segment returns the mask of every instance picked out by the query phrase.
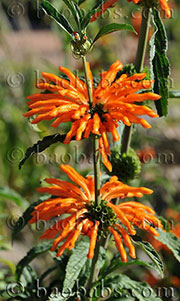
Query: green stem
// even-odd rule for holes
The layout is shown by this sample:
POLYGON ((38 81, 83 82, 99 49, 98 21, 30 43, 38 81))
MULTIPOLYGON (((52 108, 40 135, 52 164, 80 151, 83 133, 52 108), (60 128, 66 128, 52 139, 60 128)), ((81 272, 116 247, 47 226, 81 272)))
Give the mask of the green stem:
POLYGON ((101 240, 97 242, 95 249, 94 256, 92 261, 91 270, 90 276, 86 285, 86 288, 87 296, 86 300, 91 300, 92 296, 91 295, 91 288, 92 284, 96 281, 98 276, 99 270, 97 266, 98 257, 99 257, 100 248, 102 244, 102 238, 101 240))
POLYGON ((95 188, 95 203, 97 207, 100 203, 101 202, 100 197, 100 162, 99 145, 99 139, 97 135, 93 135, 93 154, 94 170, 95 188))
MULTIPOLYGON (((137 51, 135 64, 135 68, 137 72, 141 72, 143 68, 144 64, 145 57, 147 46, 149 30, 150 21, 151 17, 151 9, 145 8, 143 8, 142 15, 142 19, 139 37, 138 46, 137 51)), ((126 153, 128 153, 128 150, 130 145, 132 133, 132 126, 125 126, 123 136, 121 151, 121 154, 126 153)))
POLYGON ((83 65, 84 69, 85 77, 87 87, 89 100, 90 106, 90 111, 92 108, 93 100, 92 91, 91 82, 89 78, 86 61, 86 57, 84 56, 82 56, 83 65))
POLYGON ((121 148, 121 154, 126 153, 127 155, 131 141, 132 131, 132 126, 126 126, 124 127, 123 136, 121 148))
POLYGON ((143 68, 144 64, 145 57, 147 46, 149 31, 150 22, 151 18, 151 9, 145 8, 144 8, 142 12, 142 19, 140 31, 139 38, 138 46, 137 51, 135 64, 135 68, 137 72, 141 72, 143 68))
MULTIPOLYGON (((97 206, 99 205, 101 201, 100 196, 100 165, 99 144, 99 138, 97 135, 93 135, 93 164, 94 168, 95 196, 95 205, 97 206)), ((100 246, 102 245, 102 241, 100 240, 96 245, 95 250, 95 254, 92 261, 91 272, 90 276, 87 283, 86 288, 87 292, 89 291, 92 285, 92 284, 96 279, 98 274, 98 270, 97 263, 99 254, 100 246)), ((88 73, 85 56, 82 56, 82 58, 84 69, 85 77, 88 93, 90 107, 90 111, 92 111, 93 98, 92 93, 92 89, 91 84, 88 73)), ((92 299, 87 299, 90 300, 92 299)))

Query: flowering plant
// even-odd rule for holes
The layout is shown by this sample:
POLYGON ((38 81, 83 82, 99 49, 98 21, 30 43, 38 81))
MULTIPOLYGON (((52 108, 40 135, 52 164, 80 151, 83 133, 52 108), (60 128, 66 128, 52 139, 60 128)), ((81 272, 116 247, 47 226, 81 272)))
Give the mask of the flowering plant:
MULTIPOLYGON (((166 33, 158 8, 162 8, 169 19, 171 14, 167 1, 133 0, 133 4, 140 5, 142 12, 142 18, 136 60, 132 69, 124 66, 119 58, 107 70, 102 72, 96 82, 86 56, 93 48, 95 42, 107 34, 120 30, 135 31, 131 25, 115 23, 107 24, 101 27, 93 39, 88 36, 91 23, 95 22, 105 11, 118 1, 100 0, 88 13, 82 14, 81 5, 86 1, 63 0, 72 14, 72 23, 48 1, 43 0, 41 6, 45 13, 55 20, 70 38, 71 50, 76 59, 81 60, 83 65, 83 77, 79 78, 67 68, 60 66, 60 76, 49 73, 42 72, 43 80, 37 83, 37 88, 44 91, 28 96, 27 104, 29 109, 23 116, 31 118, 31 124, 37 124, 43 120, 58 130, 60 125, 70 124, 70 129, 65 135, 57 134, 46 137, 35 146, 27 150, 26 156, 20 164, 20 168, 31 154, 42 151, 55 142, 70 144, 72 140, 81 141, 91 141, 93 152, 93 175, 83 176, 70 166, 62 164, 60 168, 69 177, 67 181, 55 178, 46 178, 45 182, 51 186, 37 188, 37 192, 48 194, 47 199, 42 199, 28 208, 23 216, 26 223, 22 225, 18 220, 14 232, 19 232, 27 223, 32 224, 44 221, 48 226, 40 238, 48 241, 32 249, 24 259, 17 266, 17 279, 21 279, 25 267, 36 255, 49 250, 55 259, 56 267, 62 264, 60 290, 58 294, 48 291, 48 300, 102 300, 101 281, 112 289, 108 300, 125 300, 127 292, 130 300, 143 300, 143 288, 151 289, 148 284, 136 281, 123 274, 121 268, 130 265, 141 265, 153 269, 163 277, 164 268, 161 258, 150 243, 142 240, 142 233, 146 232, 152 236, 154 240, 163 241, 169 247, 179 262, 180 241, 172 231, 168 233, 163 219, 157 216, 156 212, 140 198, 153 192, 150 188, 129 186, 129 179, 134 179, 140 171, 137 167, 140 163, 138 157, 133 154, 130 146, 133 127, 140 125, 147 129, 151 127, 151 118, 157 118, 167 115, 169 93, 168 88, 168 79, 170 67, 167 55, 167 40, 166 33), (143 70, 151 20, 154 24, 155 30, 150 41, 151 49, 151 77, 143 70), (151 261, 140 260, 135 247, 140 248, 150 257, 151 261), (114 143, 121 139, 121 143, 111 152, 109 132, 111 133, 114 143), (79 280, 84 290, 77 292, 74 285, 79 280), (157 112, 150 108, 147 101, 154 102, 157 112), (116 248, 108 258, 109 249, 113 248, 112 239, 115 243, 116 248), (119 128, 123 125, 123 135, 119 135, 119 128), (103 177, 106 169, 109 177, 103 177), (127 178, 127 168, 130 172, 127 178)), ((160 300, 152 290, 150 300, 160 300)), ((51 272, 47 269, 47 275, 51 272)))

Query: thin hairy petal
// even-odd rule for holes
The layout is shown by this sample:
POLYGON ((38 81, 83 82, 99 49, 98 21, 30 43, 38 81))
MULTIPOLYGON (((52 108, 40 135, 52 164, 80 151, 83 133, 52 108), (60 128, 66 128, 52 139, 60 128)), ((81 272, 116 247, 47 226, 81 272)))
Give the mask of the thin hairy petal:
POLYGON ((126 217, 124 213, 118 208, 113 204, 112 203, 108 203, 107 206, 113 209, 113 210, 122 223, 126 226, 128 230, 131 235, 135 235, 136 233, 136 232, 132 225, 126 217))
POLYGON ((99 129, 100 131, 101 121, 101 120, 98 114, 96 112, 93 117, 93 126, 92 133, 98 135, 100 134, 99 129))
POLYGON ((64 67, 61 67, 60 65, 59 70, 62 72, 67 75, 70 81, 75 89, 78 90, 85 95, 86 95, 85 91, 86 87, 84 83, 76 76, 68 69, 64 67))
POLYGON ((98 228, 100 223, 99 221, 96 221, 94 228, 91 230, 90 243, 88 255, 88 258, 91 259, 94 257, 94 252, 96 244, 98 232, 98 228))
POLYGON ((71 250, 73 247, 74 249, 75 244, 79 237, 81 233, 83 225, 83 222, 80 222, 77 226, 77 228, 73 231, 73 235, 72 235, 68 249, 71 250))
POLYGON ((46 177, 45 181, 50 184, 54 184, 57 185, 63 189, 67 194, 68 196, 68 193, 73 193, 77 195, 78 196, 82 197, 83 200, 87 200, 87 196, 85 195, 83 191, 76 186, 71 183, 57 179, 49 178, 51 179, 47 178, 46 177))
POLYGON ((121 225, 117 224, 115 224, 115 226, 120 232, 122 236, 124 243, 129 250, 129 254, 132 258, 136 258, 136 254, 134 245, 133 245, 130 237, 123 227, 121 225))
POLYGON ((86 115, 80 120, 78 130, 77 128, 76 136, 76 140, 79 141, 81 140, 83 132, 85 131, 87 123, 88 123, 88 120, 92 117, 90 116, 92 115, 88 114, 86 115))
POLYGON ((69 144, 73 136, 74 137, 76 134, 77 130, 79 127, 79 120, 77 120, 77 121, 73 123, 70 130, 66 135, 66 137, 64 141, 64 144, 69 144))
POLYGON ((169 18, 171 17, 171 11, 169 6, 168 5, 167 0, 159 0, 161 7, 165 12, 166 13, 166 17, 169 18))
POLYGON ((89 199, 91 196, 90 192, 86 183, 86 179, 75 171, 73 168, 67 165, 62 165, 64 164, 60 165, 61 170, 67 174, 69 178, 83 189, 86 194, 89 199))
POLYGON ((64 116, 64 113, 61 117, 57 117, 53 123, 52 122, 51 126, 56 128, 57 127, 62 123, 68 122, 71 121, 72 117, 73 113, 74 115, 75 109, 74 111, 70 111, 70 112, 65 114, 64 116))
POLYGON ((136 208, 142 208, 142 209, 147 211, 148 213, 155 214, 155 211, 151 208, 143 204, 137 202, 129 201, 128 202, 124 202, 116 206, 122 207, 121 208, 125 207, 136 208))
POLYGON ((108 159, 108 157, 105 150, 104 144, 101 136, 99 139, 99 151, 102 157, 103 163, 110 172, 112 172, 112 165, 108 159))
POLYGON ((89 138, 90 133, 92 132, 93 126, 93 121, 94 120, 90 119, 87 124, 84 134, 84 138, 89 138))
POLYGON ((116 230, 112 227, 109 227, 109 231, 113 234, 115 241, 115 243, 117 248, 120 253, 121 259, 123 262, 127 262, 127 255, 125 250, 120 236, 116 230))

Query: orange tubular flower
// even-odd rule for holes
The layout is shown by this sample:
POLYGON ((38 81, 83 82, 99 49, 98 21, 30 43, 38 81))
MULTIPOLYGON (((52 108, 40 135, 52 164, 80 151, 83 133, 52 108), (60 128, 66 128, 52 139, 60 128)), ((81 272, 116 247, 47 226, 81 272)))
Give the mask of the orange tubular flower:
POLYGON ((92 90, 93 100, 92 106, 90 106, 86 84, 67 69, 62 67, 58 68, 69 77, 69 81, 49 73, 41 73, 46 81, 37 85, 41 89, 45 89, 52 93, 36 94, 28 97, 29 101, 27 103, 30 110, 23 116, 28 117, 35 115, 35 119, 30 122, 33 124, 38 123, 43 120, 53 120, 51 126, 56 127, 65 122, 72 122, 72 126, 70 130, 67 134, 64 143, 70 143, 71 139, 75 136, 76 140, 81 140, 83 135, 87 139, 90 134, 100 135, 99 144, 99 150, 102 156, 105 166, 111 171, 112 167, 107 157, 110 153, 109 145, 107 137, 107 132, 111 133, 114 141, 119 141, 119 136, 117 130, 118 122, 122 122, 128 126, 135 122, 146 128, 151 128, 150 124, 144 119, 137 116, 146 115, 152 117, 158 116, 155 112, 146 106, 140 106, 136 103, 148 100, 158 100, 160 96, 150 92, 136 94, 140 90, 151 89, 153 81, 148 80, 144 80, 146 73, 140 73, 129 76, 126 74, 121 75, 119 79, 115 80, 117 72, 121 70, 123 66, 119 59, 112 65, 109 70, 101 74, 101 80, 96 88, 93 87, 93 77, 88 62, 87 67, 92 90))
MULTIPOLYGON (((91 21, 92 22, 96 21, 97 18, 101 15, 109 8, 113 6, 113 4, 117 2, 119 0, 107 0, 102 6, 100 11, 98 11, 92 16, 91 21)), ((152 3, 153 7, 154 5, 158 4, 158 1, 162 9, 165 13, 167 18, 170 18, 171 16, 171 11, 169 6, 167 0, 156 0, 152 1, 152 3)), ((132 2, 131 1, 135 4, 138 4, 143 2, 144 6, 146 6, 146 0, 127 0, 128 2, 132 2)), ((149 2, 148 0, 148 4, 149 6, 149 2)))
POLYGON ((136 188, 128 186, 117 180, 117 177, 112 177, 110 181, 104 184, 100 189, 101 205, 96 208, 94 200, 95 196, 94 187, 94 181, 92 177, 88 176, 85 178, 77 173, 73 168, 67 165, 61 165, 60 167, 76 185, 57 179, 46 179, 45 181, 52 185, 48 187, 37 188, 37 192, 48 193, 52 196, 48 200, 44 201, 35 207, 32 214, 32 218, 29 222, 30 224, 34 223, 38 220, 50 221, 55 218, 57 219, 53 225, 40 237, 43 239, 55 239, 51 248, 52 252, 57 250, 57 256, 61 256, 66 249, 72 249, 81 234, 86 235, 90 238, 90 243, 88 255, 89 260, 93 258, 97 239, 102 235, 107 235, 109 230, 113 234, 116 246, 120 253, 122 261, 127 262, 127 256, 124 245, 129 249, 129 254, 132 258, 136 258, 135 249, 130 236, 136 234, 135 226, 154 235, 158 235, 156 228, 161 227, 160 221, 154 216, 155 212, 150 208, 140 203, 132 201, 127 202, 123 202, 118 205, 114 205, 112 200, 119 196, 121 200, 127 197, 141 197, 145 194, 151 194, 153 190, 143 187, 136 188), (67 214, 65 218, 62 217, 63 214, 67 214))
MULTIPOLYGON (((165 13, 167 18, 170 18, 171 16, 171 12, 170 8, 168 4, 168 1, 166 0, 159 0, 159 3, 162 9, 162 11, 163 9, 165 13)), ((146 3, 146 0, 128 0, 128 2, 132 2, 131 1, 135 4, 141 3, 142 2, 146 3)), ((152 2, 154 2, 153 0, 152 2)))
POLYGON ((91 19, 90 23, 91 22, 94 22, 99 16, 103 14, 103 12, 104 12, 109 8, 114 6, 112 5, 118 1, 119 0, 109 0, 107 1, 102 5, 101 10, 96 12, 91 19))

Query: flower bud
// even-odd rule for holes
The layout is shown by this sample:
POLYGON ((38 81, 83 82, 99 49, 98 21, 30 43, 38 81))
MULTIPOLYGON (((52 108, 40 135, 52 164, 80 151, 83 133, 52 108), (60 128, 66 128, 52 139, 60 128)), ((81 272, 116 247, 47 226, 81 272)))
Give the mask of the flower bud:
POLYGON ((88 39, 86 35, 82 35, 84 36, 80 37, 79 33, 75 32, 74 34, 74 38, 71 42, 71 49, 73 53, 76 57, 79 57, 83 55, 87 54, 91 47, 91 43, 88 39))
POLYGON ((111 159, 110 161, 112 165, 112 172, 108 174, 110 174, 110 176, 117 176, 119 180, 125 183, 126 183, 130 180, 132 180, 136 178, 136 176, 140 173, 141 169, 141 164, 139 159, 135 151, 131 148, 129 149, 128 154, 121 154, 120 151, 119 147, 116 146, 111 152, 111 159))

